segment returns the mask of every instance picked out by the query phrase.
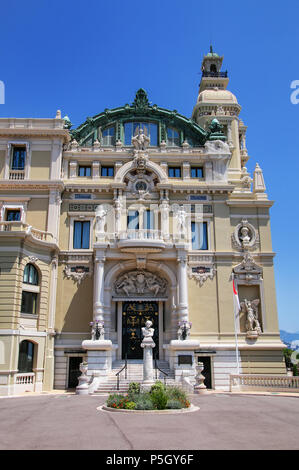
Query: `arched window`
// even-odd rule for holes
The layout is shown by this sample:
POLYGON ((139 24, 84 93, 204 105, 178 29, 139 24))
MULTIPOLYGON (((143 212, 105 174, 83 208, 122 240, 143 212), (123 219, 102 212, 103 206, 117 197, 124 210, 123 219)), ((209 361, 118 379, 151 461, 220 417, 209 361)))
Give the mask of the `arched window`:
POLYGON ((27 264, 24 270, 23 282, 27 284, 36 285, 38 285, 38 274, 37 270, 31 263, 27 264))
POLYGON ((217 69, 215 64, 211 64, 210 68, 210 72, 215 73, 217 72, 217 69))
POLYGON ((30 341, 25 340, 20 343, 19 347, 19 351, 18 368, 19 372, 25 373, 32 372, 33 370, 34 349, 34 345, 35 344, 30 341))
POLYGON ((180 145, 180 141, 179 132, 175 129, 171 128, 167 128, 167 144, 170 146, 178 146, 180 145))
POLYGON ((23 278, 22 300, 21 303, 21 314, 37 314, 37 305, 38 295, 40 290, 39 283, 39 279, 38 272, 34 265, 30 263, 25 266, 23 278))

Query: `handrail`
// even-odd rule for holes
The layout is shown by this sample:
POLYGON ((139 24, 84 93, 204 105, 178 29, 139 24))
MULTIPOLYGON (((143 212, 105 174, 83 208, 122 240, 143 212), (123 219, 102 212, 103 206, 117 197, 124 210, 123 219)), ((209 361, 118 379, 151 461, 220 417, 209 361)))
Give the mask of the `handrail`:
POLYGON ((156 380, 158 379, 157 372, 158 369, 164 376, 163 378, 164 380, 164 385, 166 382, 166 376, 170 375, 164 371, 160 368, 159 369, 157 360, 156 356, 156 352, 155 354, 155 361, 154 359, 155 365, 155 376, 156 380))
POLYGON ((117 390, 119 390, 120 375, 123 370, 125 370, 125 379, 127 379, 127 352, 125 355, 125 365, 116 373, 117 381, 117 390))

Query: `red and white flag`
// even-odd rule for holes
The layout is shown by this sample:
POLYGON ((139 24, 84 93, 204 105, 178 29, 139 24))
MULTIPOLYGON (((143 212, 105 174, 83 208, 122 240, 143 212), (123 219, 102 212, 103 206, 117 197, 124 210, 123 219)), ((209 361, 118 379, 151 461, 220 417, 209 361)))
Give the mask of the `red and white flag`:
POLYGON ((234 307, 235 317, 237 317, 240 311, 240 305, 239 301, 238 292, 235 284, 234 279, 232 280, 233 286, 233 291, 234 307))

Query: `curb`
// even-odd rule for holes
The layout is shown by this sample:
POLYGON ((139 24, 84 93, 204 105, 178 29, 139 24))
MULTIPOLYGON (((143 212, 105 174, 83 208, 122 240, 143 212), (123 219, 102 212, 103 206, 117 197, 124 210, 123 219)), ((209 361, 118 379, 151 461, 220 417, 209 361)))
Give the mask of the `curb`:
POLYGON ((96 408, 100 411, 112 412, 116 412, 134 414, 145 414, 149 413, 156 414, 177 414, 188 413, 198 411, 200 410, 200 408, 192 404, 189 408, 173 410, 169 409, 170 410, 137 410, 117 409, 113 408, 102 405, 96 408))

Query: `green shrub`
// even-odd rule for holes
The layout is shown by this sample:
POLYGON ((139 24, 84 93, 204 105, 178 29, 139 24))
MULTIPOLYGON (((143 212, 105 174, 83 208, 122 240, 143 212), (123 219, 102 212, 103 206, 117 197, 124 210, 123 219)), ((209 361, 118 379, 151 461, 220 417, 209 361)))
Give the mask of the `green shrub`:
POLYGON ((136 400, 136 409, 139 410, 153 410, 154 408, 154 406, 152 402, 148 393, 143 393, 145 394, 140 394, 136 400))
POLYGON ((126 396, 119 394, 113 393, 115 394, 110 394, 108 398, 106 403, 108 407, 116 408, 120 409, 125 408, 127 401, 128 403, 128 399, 126 396))
POLYGON ((140 392, 140 383, 136 382, 131 382, 129 385, 128 393, 129 395, 132 394, 139 394, 140 392))
POLYGON ((298 370, 298 366, 295 364, 293 364, 293 376, 298 376, 299 375, 298 370))
POLYGON ((165 391, 165 387, 163 383, 160 381, 156 381, 154 385, 151 386, 150 394, 151 393, 155 391, 160 390, 165 391))
POLYGON ((187 396, 186 392, 182 389, 176 386, 168 386, 166 389, 166 393, 168 397, 169 400, 177 400, 182 402, 186 402, 187 400, 187 396))
POLYGON ((125 408, 131 410, 135 410, 136 408, 136 403, 132 401, 130 401, 126 403, 125 408))
POLYGON ((173 399, 169 400, 168 401, 166 407, 168 409, 182 409, 183 407, 183 405, 181 401, 173 399))
POLYGON ((151 391, 150 396, 151 400, 153 404, 155 409, 161 410, 165 409, 167 404, 168 398, 163 386, 163 390, 162 388, 151 391))

